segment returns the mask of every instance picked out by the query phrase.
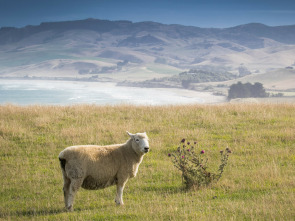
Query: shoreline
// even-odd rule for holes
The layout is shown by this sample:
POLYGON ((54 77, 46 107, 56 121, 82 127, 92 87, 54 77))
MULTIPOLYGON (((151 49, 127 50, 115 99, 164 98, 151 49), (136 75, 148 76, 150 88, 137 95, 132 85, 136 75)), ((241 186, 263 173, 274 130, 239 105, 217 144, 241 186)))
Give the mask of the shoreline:
MULTIPOLYGON (((68 96, 72 95, 72 97, 67 97, 64 103, 58 102, 56 103, 62 105, 83 103, 94 104, 116 104, 125 103, 139 105, 162 105, 197 104, 218 104, 227 102, 226 97, 214 95, 210 92, 195 91, 191 90, 176 88, 142 88, 121 86, 117 86, 115 82, 107 81, 103 82, 99 81, 84 81, 64 79, 60 80, 46 79, 48 80, 42 79, 4 79, 0 83, 1 89, 3 92, 3 85, 9 88, 6 91, 14 89, 14 91, 39 91, 43 92, 47 90, 49 93, 54 92, 68 93, 68 96), (89 100, 87 100, 87 96, 89 96, 89 100), (102 97, 106 95, 106 99, 102 97)), ((20 104, 17 102, 4 101, 1 97, 0 104, 7 103, 13 103, 20 104)), ((54 104, 53 98, 49 103, 41 102, 43 104, 54 104)), ((27 101, 28 105, 37 103, 27 101)), ((18 100, 17 96, 15 96, 14 100, 18 100)), ((25 102, 20 102, 21 104, 25 102)))

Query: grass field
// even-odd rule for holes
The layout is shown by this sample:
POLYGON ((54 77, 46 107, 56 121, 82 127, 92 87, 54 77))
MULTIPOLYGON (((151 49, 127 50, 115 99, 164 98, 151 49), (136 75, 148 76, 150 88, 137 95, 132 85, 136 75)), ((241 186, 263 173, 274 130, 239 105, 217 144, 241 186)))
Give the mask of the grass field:
POLYGON ((1 167, 0 180, 0 220, 202 220, 294 220, 295 216, 295 105, 279 104, 226 104, 207 106, 127 106, 27 106, 23 107, 10 105, 0 106, 0 161, 1 167), (116 206, 114 202, 115 194, 115 187, 95 191, 79 190, 75 202, 75 212, 69 213, 64 210, 62 186, 63 182, 58 160, 58 153, 67 146, 78 144, 101 144, 124 143, 128 138, 126 130, 133 133, 146 131, 150 138, 151 151, 147 154, 139 168, 138 176, 129 180, 124 191, 124 206, 116 206), (197 190, 185 191, 182 185, 180 173, 173 165, 167 154, 176 149, 182 137, 197 142, 197 148, 204 150, 209 159, 209 164, 213 169, 217 169, 219 157, 219 150, 229 147, 232 151, 225 172, 219 182, 211 186, 197 190))

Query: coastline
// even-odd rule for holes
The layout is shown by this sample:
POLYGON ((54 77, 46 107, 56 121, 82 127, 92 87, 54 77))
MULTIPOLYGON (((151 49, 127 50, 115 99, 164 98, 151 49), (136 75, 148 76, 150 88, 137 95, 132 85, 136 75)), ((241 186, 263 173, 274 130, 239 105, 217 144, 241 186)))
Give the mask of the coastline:
POLYGON ((6 91, 6 98, 0 95, 0 104, 10 103, 23 104, 27 105, 39 103, 34 97, 31 98, 35 101, 30 102, 26 96, 35 96, 28 91, 34 91, 42 105, 51 104, 67 105, 70 104, 97 104, 101 105, 108 104, 121 104, 123 103, 139 105, 166 105, 189 104, 214 104, 227 102, 225 96, 218 96, 214 95, 210 92, 203 92, 177 88, 141 88, 135 87, 117 86, 116 82, 107 81, 103 82, 99 81, 87 81, 73 80, 69 81, 64 79, 60 80, 30 79, 3 79, 2 77, 0 84, 0 89, 6 91), (25 101, 18 102, 18 91, 25 101), (14 98, 9 100, 9 92, 15 93, 14 98), (50 99, 47 104, 46 100, 49 95, 50 99), (53 96, 57 96, 56 102, 53 96), (42 94, 44 94, 44 99, 42 98, 42 94), (7 101, 3 100, 7 98, 7 101))

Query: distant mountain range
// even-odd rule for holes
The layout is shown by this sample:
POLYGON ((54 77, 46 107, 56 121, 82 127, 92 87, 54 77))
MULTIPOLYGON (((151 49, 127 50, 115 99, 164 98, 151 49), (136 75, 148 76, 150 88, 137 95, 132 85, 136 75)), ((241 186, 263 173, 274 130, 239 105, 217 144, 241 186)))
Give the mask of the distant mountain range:
POLYGON ((291 67, 295 65, 295 25, 272 27, 257 23, 252 23, 224 29, 195 27, 178 25, 167 25, 154 22, 141 22, 135 23, 128 21, 113 21, 93 19, 86 20, 42 23, 37 26, 27 26, 22 28, 4 27, 0 28, 0 77, 49 77, 90 78, 94 79, 107 78, 123 80, 134 76, 134 78, 151 79, 156 77, 176 74, 189 69, 201 69, 209 71, 220 70, 228 71, 236 75, 248 73, 261 73, 278 68, 291 67))

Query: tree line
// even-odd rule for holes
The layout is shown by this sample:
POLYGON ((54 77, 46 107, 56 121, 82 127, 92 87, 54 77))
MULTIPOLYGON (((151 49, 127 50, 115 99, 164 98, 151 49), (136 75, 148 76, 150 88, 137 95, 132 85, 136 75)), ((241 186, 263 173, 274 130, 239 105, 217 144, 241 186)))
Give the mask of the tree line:
POLYGON ((248 83, 242 84, 244 83, 239 82, 238 83, 231 85, 229 90, 228 93, 228 98, 229 100, 237 98, 260 97, 269 97, 269 93, 266 93, 266 92, 262 84, 258 82, 254 83, 255 84, 248 83))

